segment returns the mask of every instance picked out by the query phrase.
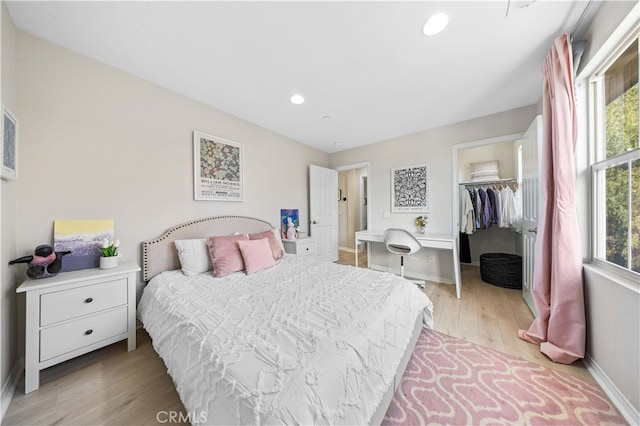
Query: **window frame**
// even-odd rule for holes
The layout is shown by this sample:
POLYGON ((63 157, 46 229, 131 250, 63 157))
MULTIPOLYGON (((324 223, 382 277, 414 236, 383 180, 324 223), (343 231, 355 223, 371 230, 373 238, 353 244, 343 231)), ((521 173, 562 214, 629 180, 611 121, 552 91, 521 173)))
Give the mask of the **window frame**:
MULTIPOLYGON (((640 40, 640 25, 636 24, 634 28, 627 37, 622 38, 610 52, 606 60, 602 61, 597 68, 588 78, 588 133, 589 149, 591 153, 589 162, 591 207, 591 223, 590 262, 595 265, 626 280, 637 283, 640 274, 631 269, 631 252, 626 267, 622 267, 597 255, 606 251, 606 220, 606 202, 601 202, 606 195, 606 179, 600 177, 609 169, 627 163, 631 167, 632 161, 640 159, 640 147, 636 147, 632 150, 606 159, 606 128, 604 124, 605 116, 605 106, 604 77, 605 73, 612 65, 636 40, 640 40)), ((628 204, 629 212, 627 244, 630 246, 632 213, 628 204)), ((629 179, 627 194, 628 203, 632 203, 632 180, 629 179)))

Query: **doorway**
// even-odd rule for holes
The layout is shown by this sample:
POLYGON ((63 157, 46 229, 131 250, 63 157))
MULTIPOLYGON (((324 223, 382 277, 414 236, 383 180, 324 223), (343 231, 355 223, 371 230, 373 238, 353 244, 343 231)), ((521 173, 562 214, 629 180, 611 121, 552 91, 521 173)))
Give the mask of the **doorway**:
POLYGON ((339 251, 343 253, 355 253, 356 248, 355 243, 355 232, 368 229, 368 219, 370 215, 368 202, 371 189, 369 183, 369 162, 343 166, 336 168, 338 172, 338 233, 339 251))

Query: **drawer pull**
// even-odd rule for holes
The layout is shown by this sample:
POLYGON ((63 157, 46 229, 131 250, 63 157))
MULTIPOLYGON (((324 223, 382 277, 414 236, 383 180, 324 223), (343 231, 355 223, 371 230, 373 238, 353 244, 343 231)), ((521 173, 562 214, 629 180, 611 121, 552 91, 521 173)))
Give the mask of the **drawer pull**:
POLYGON ((93 300, 94 299, 90 297, 84 300, 86 301, 83 302, 87 303, 91 303, 93 300))
POLYGON ((86 330, 84 334, 87 335, 89 335, 93 333, 93 330, 91 329, 87 329, 89 330, 86 330))

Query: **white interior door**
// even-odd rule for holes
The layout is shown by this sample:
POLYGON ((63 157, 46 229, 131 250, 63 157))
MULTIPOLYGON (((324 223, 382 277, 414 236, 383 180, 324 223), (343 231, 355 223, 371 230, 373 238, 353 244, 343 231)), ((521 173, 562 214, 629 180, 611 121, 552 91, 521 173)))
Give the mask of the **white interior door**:
POLYGON ((540 184, 541 166, 539 159, 541 158, 542 117, 538 115, 522 138, 522 201, 523 221, 522 225, 523 245, 523 297, 533 314, 537 317, 538 313, 533 301, 532 290, 535 260, 535 248, 538 220, 543 192, 540 184))
POLYGON ((337 200, 338 194, 338 174, 337 170, 325 168, 320 166, 310 165, 309 173, 310 197, 310 235, 316 239, 316 249, 318 258, 322 260, 334 262, 338 260, 339 255, 338 248, 338 204, 337 200))

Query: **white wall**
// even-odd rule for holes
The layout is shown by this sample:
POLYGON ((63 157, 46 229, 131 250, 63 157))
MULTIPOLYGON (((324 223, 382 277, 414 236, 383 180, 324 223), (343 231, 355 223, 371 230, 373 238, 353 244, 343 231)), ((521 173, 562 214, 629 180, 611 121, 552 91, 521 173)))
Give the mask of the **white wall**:
MULTIPOLYGON (((517 133, 522 133, 527 129, 535 116, 535 105, 533 105, 484 117, 404 136, 362 147, 331 154, 331 167, 336 167, 370 161, 370 173, 368 180, 370 195, 369 201, 371 214, 369 221, 371 229, 385 229, 389 227, 403 227, 409 229, 415 229, 414 221, 417 214, 390 214, 390 168, 394 167, 424 163, 430 163, 431 178, 429 223, 426 232, 451 234, 454 222, 452 217, 453 175, 452 160, 452 145, 517 133), (388 212, 388 218, 383 217, 388 212)), ((450 253, 444 251, 424 249, 418 254, 415 260, 408 259, 405 264, 405 271, 412 276, 434 279, 444 282, 453 282, 453 268, 450 253), (430 256, 435 256, 434 262, 429 261, 430 256)), ((397 258, 388 254, 381 244, 373 245, 371 262, 380 267, 398 269, 399 262, 397 258)))

